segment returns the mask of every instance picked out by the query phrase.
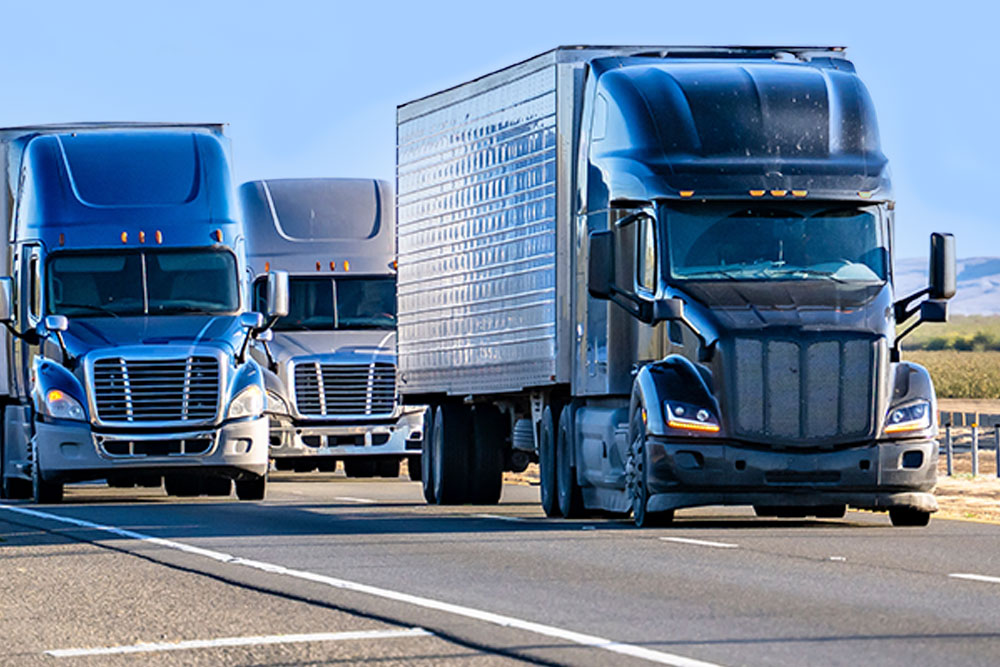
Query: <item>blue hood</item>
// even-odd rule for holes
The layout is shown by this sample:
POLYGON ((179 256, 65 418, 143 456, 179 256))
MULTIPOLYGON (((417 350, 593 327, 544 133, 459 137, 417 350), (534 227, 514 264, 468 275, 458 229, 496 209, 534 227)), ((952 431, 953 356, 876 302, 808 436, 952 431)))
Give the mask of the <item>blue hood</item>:
POLYGON ((240 325, 238 315, 207 316, 203 315, 180 315, 176 316, 154 316, 74 318, 70 320, 69 328, 63 335, 68 351, 77 359, 92 350, 119 346, 182 344, 213 347, 221 350, 227 355, 235 354, 244 340, 245 331, 240 325))

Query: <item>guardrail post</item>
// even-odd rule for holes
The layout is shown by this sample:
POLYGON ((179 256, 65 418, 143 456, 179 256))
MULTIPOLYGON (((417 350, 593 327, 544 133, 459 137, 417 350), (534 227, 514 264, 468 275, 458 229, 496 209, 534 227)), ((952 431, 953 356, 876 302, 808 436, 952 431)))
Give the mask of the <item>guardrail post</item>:
POLYGON ((1000 479, 1000 422, 994 423, 994 441, 996 461, 996 476, 1000 479))
POLYGON ((972 429, 972 439, 971 450, 972 458, 971 462, 972 466, 972 476, 977 477, 979 473, 978 450, 979 450, 978 423, 974 423, 971 425, 972 429))
POLYGON ((945 425, 945 444, 946 454, 947 476, 953 476, 953 451, 952 430, 951 423, 945 425))

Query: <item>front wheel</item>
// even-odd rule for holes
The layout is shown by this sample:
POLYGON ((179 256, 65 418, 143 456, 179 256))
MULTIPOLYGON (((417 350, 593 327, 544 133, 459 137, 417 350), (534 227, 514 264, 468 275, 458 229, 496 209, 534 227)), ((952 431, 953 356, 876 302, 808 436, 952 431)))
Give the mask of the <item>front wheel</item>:
POLYGON ((432 435, 434 411, 432 407, 425 411, 423 425, 423 438, 421 446, 420 465, 420 480, 422 484, 422 493, 425 500, 428 504, 436 504, 435 488, 433 474, 434 467, 432 457, 433 452, 432 441, 432 435))
POLYGON ((237 480, 235 483, 237 498, 242 501, 259 501, 264 499, 266 490, 266 476, 261 476, 253 479, 245 480, 237 480))
POLYGON ((577 472, 576 467, 572 465, 572 455, 575 436, 573 432, 574 413, 572 405, 567 405, 560 413, 556 444, 556 482, 559 510, 566 519, 581 518, 586 514, 583 501, 582 490, 577 480, 577 472))
POLYGON ((898 527, 924 527, 929 524, 931 513, 929 512, 909 507, 889 508, 889 514, 892 525, 898 527))
POLYGON ((561 516, 556 485, 556 435, 554 418, 550 406, 546 406, 542 416, 538 451, 540 480, 540 493, 542 508, 547 517, 553 518, 561 516))
POLYGON ((650 495, 648 485, 648 465, 645 428, 641 416, 641 406, 636 411, 631 423, 629 432, 630 444, 625 470, 626 489, 631 503, 634 524, 640 528, 663 526, 671 523, 674 516, 673 510, 658 512, 650 512, 647 508, 650 495))
POLYGON ((62 502, 63 498, 63 483, 47 481, 42 478, 37 459, 32 464, 32 498, 34 503, 39 504, 57 504, 62 502))

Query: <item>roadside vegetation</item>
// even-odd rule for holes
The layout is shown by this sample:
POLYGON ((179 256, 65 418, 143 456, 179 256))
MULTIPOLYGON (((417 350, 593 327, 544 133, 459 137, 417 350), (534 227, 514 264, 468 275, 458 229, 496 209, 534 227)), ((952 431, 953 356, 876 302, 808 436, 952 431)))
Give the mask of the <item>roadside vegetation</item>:
POLYGON ((931 374, 939 398, 990 399, 1000 399, 1000 316, 953 316, 948 323, 924 324, 902 341, 903 358, 925 366, 931 374))

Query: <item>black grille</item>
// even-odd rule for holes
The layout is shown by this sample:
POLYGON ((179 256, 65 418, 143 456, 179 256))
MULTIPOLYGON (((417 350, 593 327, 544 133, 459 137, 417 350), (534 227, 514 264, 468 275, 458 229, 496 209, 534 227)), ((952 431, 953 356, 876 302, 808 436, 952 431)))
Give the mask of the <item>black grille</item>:
POLYGON ((154 440, 126 441, 116 440, 103 442, 101 446, 107 454, 114 456, 156 456, 179 455, 193 455, 204 454, 210 449, 212 442, 210 438, 194 438, 183 440, 154 440))
POLYGON ((870 437, 873 426, 878 372, 883 346, 871 338, 856 337, 791 340, 768 338, 737 337, 731 343, 732 371, 727 412, 734 434, 748 439, 807 444, 826 441, 848 441, 870 437))
POLYGON ((219 395, 219 370, 217 358, 209 357, 191 357, 184 359, 160 360, 129 360, 118 358, 101 359, 94 363, 94 387, 98 418, 105 422, 141 422, 212 421, 216 418, 219 395))
POLYGON ((296 364, 294 374, 296 406, 300 414, 310 416, 384 415, 392 414, 395 404, 395 365, 388 363, 358 364, 323 364, 316 362, 296 364))

